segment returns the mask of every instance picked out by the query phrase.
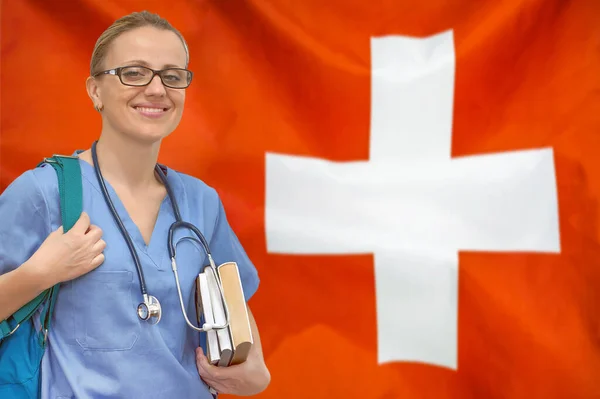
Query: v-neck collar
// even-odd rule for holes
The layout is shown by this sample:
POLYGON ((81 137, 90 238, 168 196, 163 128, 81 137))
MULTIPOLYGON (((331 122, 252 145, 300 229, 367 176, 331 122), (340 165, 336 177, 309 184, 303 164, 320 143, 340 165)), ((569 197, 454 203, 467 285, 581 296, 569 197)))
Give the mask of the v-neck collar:
MULTIPOLYGON (((164 269, 162 265, 167 249, 168 230, 171 224, 175 222, 175 216, 172 207, 171 200, 167 192, 159 208, 158 216, 155 222, 148 245, 146 245, 140 230, 133 220, 119 197, 114 189, 108 181, 104 180, 109 195, 120 218, 135 247, 140 259, 144 254, 159 269, 164 269)), ((79 159, 82 175, 98 192, 104 202, 105 200, 98 182, 94 166, 84 160, 79 159)), ((167 182, 171 187, 176 202, 178 188, 175 179, 173 178, 174 172, 164 165, 160 165, 166 176, 167 182)), ((116 224, 118 224, 111 213, 109 218, 116 224)), ((82 151, 78 150, 72 156, 78 156, 82 151)))

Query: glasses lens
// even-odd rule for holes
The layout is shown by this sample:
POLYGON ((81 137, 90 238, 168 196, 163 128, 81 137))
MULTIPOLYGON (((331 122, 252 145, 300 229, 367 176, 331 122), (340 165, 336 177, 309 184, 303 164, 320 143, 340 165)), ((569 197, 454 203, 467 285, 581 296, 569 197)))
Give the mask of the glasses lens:
POLYGON ((148 84, 152 76, 152 71, 146 68, 142 67, 126 67, 121 70, 121 78, 124 84, 135 85, 144 85, 148 84))
POLYGON ((191 78, 190 72, 184 69, 167 69, 162 72, 161 75, 164 85, 175 88, 184 88, 188 86, 190 82, 191 78))

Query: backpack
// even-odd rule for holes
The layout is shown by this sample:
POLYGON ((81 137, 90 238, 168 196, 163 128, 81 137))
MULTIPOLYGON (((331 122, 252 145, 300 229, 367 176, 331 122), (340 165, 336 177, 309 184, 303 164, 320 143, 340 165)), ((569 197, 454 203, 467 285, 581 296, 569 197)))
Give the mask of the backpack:
MULTIPOLYGON (((59 288, 59 283, 43 292, 6 319, 0 322, 0 398, 21 399, 39 398, 40 394, 41 370, 41 363, 47 344, 47 336, 59 288), (33 319, 38 312, 40 316, 39 323, 41 329, 37 329, 33 319)), ((50 158, 46 158, 38 166, 49 163, 57 173, 60 198, 61 217, 64 233, 71 229, 82 213, 82 187, 80 166, 78 158, 66 156, 55 155, 50 158)))

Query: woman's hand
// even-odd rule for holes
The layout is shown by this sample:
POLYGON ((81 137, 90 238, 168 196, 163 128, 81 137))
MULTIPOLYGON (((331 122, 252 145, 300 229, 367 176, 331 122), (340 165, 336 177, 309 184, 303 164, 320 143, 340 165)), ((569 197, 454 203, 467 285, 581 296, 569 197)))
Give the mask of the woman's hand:
POLYGON ((261 342, 257 326, 253 316, 248 307, 248 313, 254 342, 247 359, 244 363, 227 367, 220 367, 211 365, 200 347, 196 349, 196 360, 198 371, 200 376, 208 385, 219 393, 229 394, 241 396, 248 396, 255 395, 266 389, 270 382, 271 376, 263 358, 261 342))
POLYGON ((208 360, 201 348, 197 348, 196 355, 196 361, 199 373, 201 377, 206 383, 210 387, 219 393, 243 396, 249 396, 257 394, 261 392, 266 388, 270 381, 270 374, 264 362, 257 356, 249 356, 245 362, 240 364, 227 367, 219 367, 209 364, 208 360))
POLYGON ((44 282, 47 288, 59 283, 70 280, 85 274, 101 265, 104 260, 103 252, 107 244, 102 239, 102 230, 97 226, 91 224, 89 217, 84 211, 78 220, 68 232, 64 233, 62 226, 49 235, 38 249, 26 263, 28 268, 38 275, 44 282))

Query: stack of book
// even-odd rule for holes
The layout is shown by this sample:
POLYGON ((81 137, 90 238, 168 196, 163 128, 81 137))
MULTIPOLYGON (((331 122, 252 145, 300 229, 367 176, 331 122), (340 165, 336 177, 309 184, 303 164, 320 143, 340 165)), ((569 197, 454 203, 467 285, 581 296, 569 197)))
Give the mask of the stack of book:
POLYGON ((207 352, 207 358, 211 364, 223 367, 242 363, 246 360, 253 343, 253 339, 245 300, 238 268, 236 262, 227 262, 217 267, 216 273, 210 266, 206 266, 196 279, 196 313, 199 327, 205 323, 217 325, 226 325, 226 318, 225 303, 229 312, 230 320, 229 324, 226 328, 209 330, 206 334, 207 352), (218 279, 222 284, 223 296, 219 288, 218 279))

